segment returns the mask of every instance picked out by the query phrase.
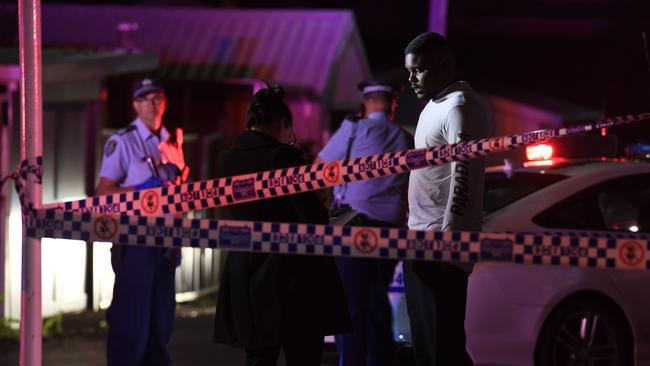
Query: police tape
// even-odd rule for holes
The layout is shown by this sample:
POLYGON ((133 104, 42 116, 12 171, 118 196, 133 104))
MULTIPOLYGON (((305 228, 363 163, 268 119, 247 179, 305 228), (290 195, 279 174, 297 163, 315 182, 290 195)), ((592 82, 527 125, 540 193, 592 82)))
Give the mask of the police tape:
POLYGON ((9 179, 13 179, 15 184, 15 188, 20 201, 22 211, 24 216, 29 214, 33 208, 33 204, 27 201, 25 192, 26 184, 28 177, 31 176, 36 184, 42 184, 43 170, 43 160, 40 156, 35 159, 35 164, 30 164, 29 160, 23 160, 19 165, 15 171, 0 179, 0 192, 1 192, 5 184, 9 179))
POLYGON ((45 209, 54 209, 102 214, 132 214, 146 216, 160 216, 165 214, 180 213, 288 195, 330 187, 335 185, 408 172, 412 170, 480 157, 553 138, 615 126, 631 122, 650 119, 650 112, 641 114, 613 117, 573 127, 534 131, 521 134, 476 140, 422 149, 406 150, 331 162, 307 165, 184 184, 177 186, 152 189, 92 197, 82 200, 44 205, 45 209))
POLYGON ((140 246, 167 248, 176 247, 210 248, 245 252, 334 256, 472 263, 480 261, 492 261, 591 268, 642 270, 650 269, 650 235, 607 232, 569 232, 536 234, 516 233, 456 232, 415 231, 397 228, 358 227, 306 224, 175 218, 96 214, 50 210, 35 210, 26 219, 27 235, 36 238, 49 237, 81 240, 90 242, 101 241, 140 246))

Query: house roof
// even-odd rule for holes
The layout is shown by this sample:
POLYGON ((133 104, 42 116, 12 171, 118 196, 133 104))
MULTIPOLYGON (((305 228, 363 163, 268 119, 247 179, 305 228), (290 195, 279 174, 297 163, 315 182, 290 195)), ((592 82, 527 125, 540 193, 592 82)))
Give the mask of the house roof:
MULTIPOLYGON (((118 49, 150 51, 159 54, 163 76, 207 80, 240 78, 272 80, 290 87, 312 90, 316 95, 335 100, 354 95, 354 103, 359 102, 355 86, 358 81, 368 78, 370 72, 352 12, 345 10, 243 10, 125 6, 59 5, 43 5, 42 37, 44 46, 104 49, 118 49), (350 85, 338 89, 337 81, 350 85)), ((0 7, 3 19, 10 13, 11 6, 0 7)))

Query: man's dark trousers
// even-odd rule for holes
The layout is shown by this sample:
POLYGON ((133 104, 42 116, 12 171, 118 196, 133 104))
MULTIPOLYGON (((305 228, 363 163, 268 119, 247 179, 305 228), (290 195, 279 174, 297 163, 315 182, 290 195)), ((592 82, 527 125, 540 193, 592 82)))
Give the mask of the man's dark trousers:
POLYGON ((391 260, 384 260, 360 258, 344 258, 338 257, 336 261, 344 286, 353 324, 353 332, 346 333, 336 336, 337 348, 340 354, 340 366, 391 366, 396 364, 395 360, 392 325, 392 312, 387 293, 392 277, 396 262, 391 260))
POLYGON ((170 365, 171 361, 167 348, 173 328, 175 313, 175 302, 174 279, 176 261, 168 257, 166 249, 128 246, 113 246, 111 260, 115 274, 115 283, 112 302, 107 314, 109 328, 107 346, 108 366, 170 365))
MULTIPOLYGON (((393 260, 358 258, 349 258, 337 257, 336 262, 345 290, 353 326, 353 331, 336 336, 336 343, 340 358, 339 366, 393 366, 397 364, 393 341, 392 318, 392 310, 388 297, 388 288, 392 280, 397 261, 393 260)), ((396 225, 381 221, 372 220, 365 218, 358 226, 393 227, 396 225)))
POLYGON ((469 273, 454 265, 440 262, 403 261, 403 269, 408 313, 410 321, 411 336, 415 354, 416 366, 456 366, 473 365, 466 350, 466 336, 464 327, 467 287, 469 273))

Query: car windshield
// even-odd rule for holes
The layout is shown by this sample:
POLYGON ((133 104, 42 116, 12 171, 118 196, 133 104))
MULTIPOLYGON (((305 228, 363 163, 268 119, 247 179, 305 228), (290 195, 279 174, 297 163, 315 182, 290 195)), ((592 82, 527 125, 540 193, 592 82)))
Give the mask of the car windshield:
POLYGON ((489 214, 531 193, 567 178, 567 176, 558 174, 545 174, 526 172, 516 172, 509 177, 504 173, 498 172, 496 173, 486 173, 485 178, 484 205, 484 214, 489 214))

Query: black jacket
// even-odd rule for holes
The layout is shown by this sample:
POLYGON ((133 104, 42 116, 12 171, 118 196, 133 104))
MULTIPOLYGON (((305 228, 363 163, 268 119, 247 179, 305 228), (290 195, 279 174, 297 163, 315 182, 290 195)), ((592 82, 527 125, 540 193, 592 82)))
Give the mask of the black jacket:
MULTIPOLYGON (((284 334, 327 335, 340 333, 350 329, 349 314, 340 278, 333 258, 297 255, 231 252, 228 256, 221 280, 215 320, 214 341, 237 347, 256 348, 282 345, 284 334)), ((268 135, 253 131, 246 131, 239 135, 230 149, 222 153, 219 159, 218 175, 222 177, 256 172, 305 164, 300 151, 288 145, 280 143, 268 135)), ((244 220, 327 224, 328 213, 313 191, 299 194, 228 206, 224 210, 228 219, 244 220)))

